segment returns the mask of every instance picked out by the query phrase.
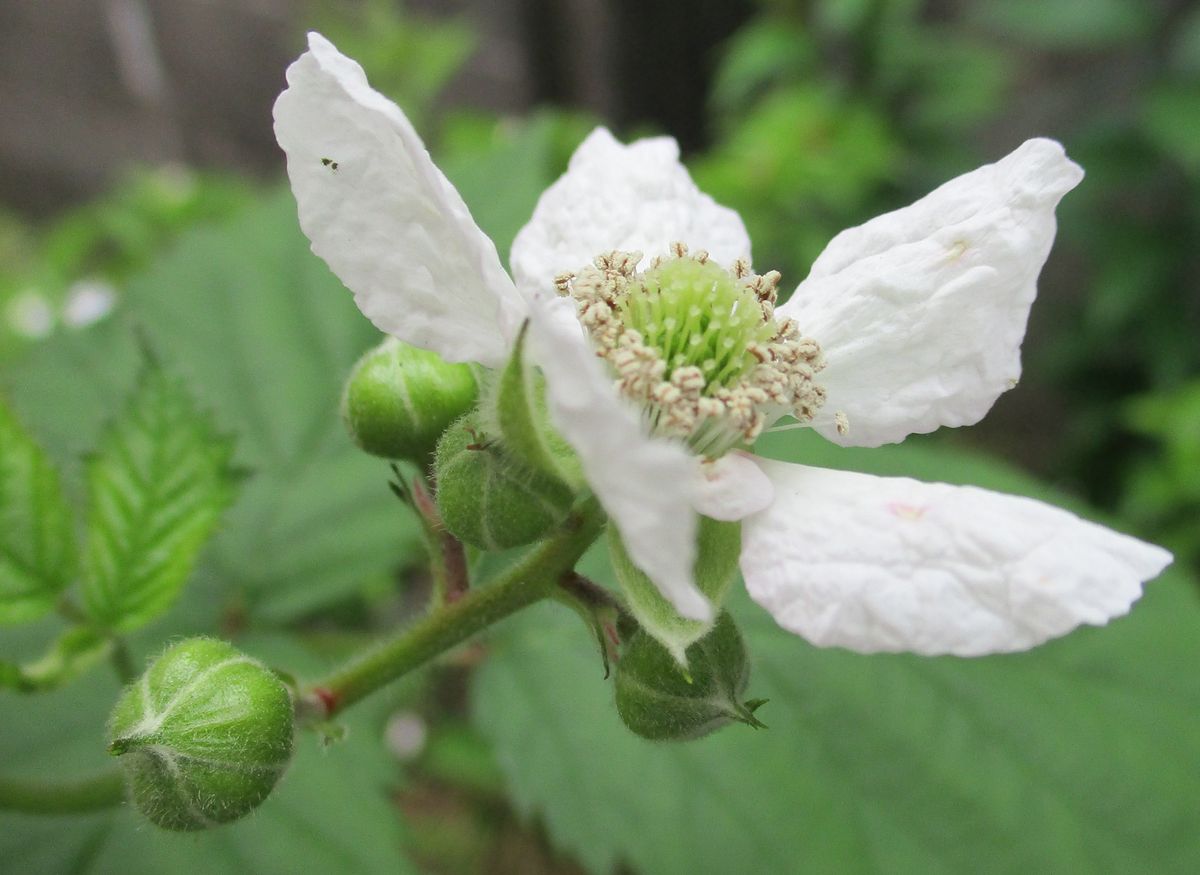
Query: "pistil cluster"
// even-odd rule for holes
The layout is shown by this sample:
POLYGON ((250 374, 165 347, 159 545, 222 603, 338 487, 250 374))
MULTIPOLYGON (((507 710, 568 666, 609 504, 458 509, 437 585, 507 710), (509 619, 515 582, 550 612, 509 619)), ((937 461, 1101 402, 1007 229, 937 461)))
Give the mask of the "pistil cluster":
POLYGON ((802 336, 794 320, 774 318, 779 272, 756 275, 744 259, 726 270, 710 260, 707 252, 690 253, 683 243, 675 243, 668 257, 654 259, 644 274, 637 271, 643 253, 614 251, 600 255, 578 272, 557 277, 558 292, 576 300, 578 315, 596 350, 613 369, 619 390, 642 407, 655 432, 683 439, 699 453, 713 459, 738 445, 752 443, 772 420, 789 413, 802 423, 810 420, 826 398, 824 391, 813 379, 823 366, 821 349, 813 339, 802 336))

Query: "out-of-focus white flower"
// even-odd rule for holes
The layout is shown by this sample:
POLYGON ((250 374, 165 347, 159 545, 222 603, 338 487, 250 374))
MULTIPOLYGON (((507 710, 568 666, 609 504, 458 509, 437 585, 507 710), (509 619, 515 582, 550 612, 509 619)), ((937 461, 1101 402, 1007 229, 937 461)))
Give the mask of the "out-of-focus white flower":
POLYGON ((112 311, 116 301, 116 289, 108 282, 97 279, 83 279, 75 282, 69 287, 62 314, 63 322, 72 328, 82 328, 100 321, 112 311))
POLYGON ((30 339, 40 339, 49 335, 54 330, 55 316, 52 306, 46 297, 35 289, 27 289, 11 298, 6 308, 7 321, 15 333, 30 339))
POLYGON ((425 720, 420 714, 410 711, 400 711, 390 717, 385 728, 385 740, 388 748, 398 760, 406 761, 414 759, 424 750, 428 737, 428 728, 425 720))
POLYGON ((1083 176, 1056 142, 1032 139, 1000 161, 954 179, 920 201, 836 236, 787 304, 774 309, 774 277, 749 273, 750 244, 739 216, 696 189, 669 137, 622 144, 599 128, 578 147, 566 174, 545 192, 510 253, 513 280, 399 108, 370 88, 360 67, 314 33, 275 106, 275 133, 286 153, 302 229, 378 328, 452 360, 502 364, 526 318, 555 424, 576 450, 588 481, 616 525, 630 557, 685 618, 710 620, 713 609, 692 579, 698 514, 743 523, 742 571, 750 594, 785 627, 821 645, 967 655, 1024 649, 1084 623, 1100 624, 1124 612, 1172 558, 1164 551, 1033 500, 975 489, 782 464, 697 438, 678 393, 695 395, 698 429, 736 409, 748 443, 766 420, 788 412, 783 399, 804 399, 802 417, 825 437, 845 445, 877 446, 916 433, 975 423, 1020 375, 1019 351, 1037 278, 1054 238, 1056 204, 1083 176), (642 254, 671 257, 676 240, 688 243, 694 263, 730 266, 740 290, 755 289, 763 318, 730 334, 725 323, 743 321, 746 298, 708 314, 683 292, 684 310, 646 310, 630 330, 649 275, 636 272, 642 254), (716 362, 678 357, 646 336, 675 332, 677 315, 701 313, 707 340, 719 346, 754 331, 763 342, 730 354, 756 357, 771 367, 796 357, 769 392, 747 357, 734 389, 706 381, 716 362), (589 303, 602 302, 610 312, 585 313, 589 303), (666 408, 682 413, 668 428, 666 408), (654 313, 675 321, 663 330, 654 313))

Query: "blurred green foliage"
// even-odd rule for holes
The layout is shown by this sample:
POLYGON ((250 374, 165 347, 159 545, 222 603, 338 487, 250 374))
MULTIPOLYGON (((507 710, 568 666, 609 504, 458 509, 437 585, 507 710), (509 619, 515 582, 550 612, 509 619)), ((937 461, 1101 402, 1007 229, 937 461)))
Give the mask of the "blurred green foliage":
POLYGON ((0 213, 0 364, 31 340, 54 331, 62 321, 70 322, 67 310, 70 293, 84 283, 104 289, 119 297, 125 281, 148 267, 153 258, 186 229, 231 216, 248 205, 254 196, 253 187, 236 178, 176 167, 132 171, 104 197, 68 212, 42 228, 33 227, 12 214, 0 213), (17 309, 21 302, 45 311, 45 319, 23 320, 17 309))
POLYGON ((1171 391, 1152 392, 1133 399, 1126 408, 1126 424, 1132 431, 1149 439, 1154 450, 1140 456, 1126 473, 1122 506, 1125 516, 1137 522, 1175 552, 1178 560, 1195 566, 1200 563, 1200 538, 1197 531, 1200 514, 1200 380, 1192 380, 1171 391))
POLYGON ((319 2, 310 2, 309 26, 327 36, 345 54, 363 66, 373 87, 402 105, 418 130, 423 130, 430 123, 435 99, 450 79, 470 56, 476 45, 476 33, 464 20, 415 15, 408 12, 403 3, 396 0, 365 0, 356 4, 319 2))

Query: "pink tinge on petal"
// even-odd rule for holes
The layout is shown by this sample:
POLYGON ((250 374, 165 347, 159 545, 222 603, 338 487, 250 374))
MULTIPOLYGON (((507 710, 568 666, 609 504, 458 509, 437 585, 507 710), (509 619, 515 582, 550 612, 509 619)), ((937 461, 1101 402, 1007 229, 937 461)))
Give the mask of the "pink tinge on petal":
POLYGON ((767 508, 774 499, 775 491, 771 481, 755 462, 756 457, 738 450, 713 461, 697 459, 694 474, 693 506, 697 512, 714 520, 729 522, 736 521, 767 508))
POLYGON ((862 652, 896 651, 969 656, 1025 650, 1084 624, 1101 625, 1127 612, 1142 593, 1142 583, 1156 577, 1173 559, 1168 552, 1035 500, 974 488, 759 461, 777 489, 774 504, 744 521, 741 566, 749 594, 783 627, 821 646, 838 646, 862 652))

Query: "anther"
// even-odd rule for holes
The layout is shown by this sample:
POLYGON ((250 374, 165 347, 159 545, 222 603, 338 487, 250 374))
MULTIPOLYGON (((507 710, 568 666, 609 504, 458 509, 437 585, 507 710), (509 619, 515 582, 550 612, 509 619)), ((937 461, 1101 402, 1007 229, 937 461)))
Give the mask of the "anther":
POLYGON ((686 244, 672 243, 668 257, 654 256, 644 274, 636 273, 642 253, 613 251, 600 254, 588 268, 555 279, 561 293, 570 294, 577 302, 579 317, 597 353, 612 368, 619 391, 643 407, 648 423, 658 432, 685 440, 696 452, 714 459, 740 443, 751 443, 771 420, 787 412, 807 422, 824 401, 824 391, 812 381, 823 365, 819 346, 802 336, 794 320, 775 320, 774 308, 780 276, 776 271, 755 275, 747 259, 739 259, 728 272, 721 269, 703 249, 690 256, 686 244))

